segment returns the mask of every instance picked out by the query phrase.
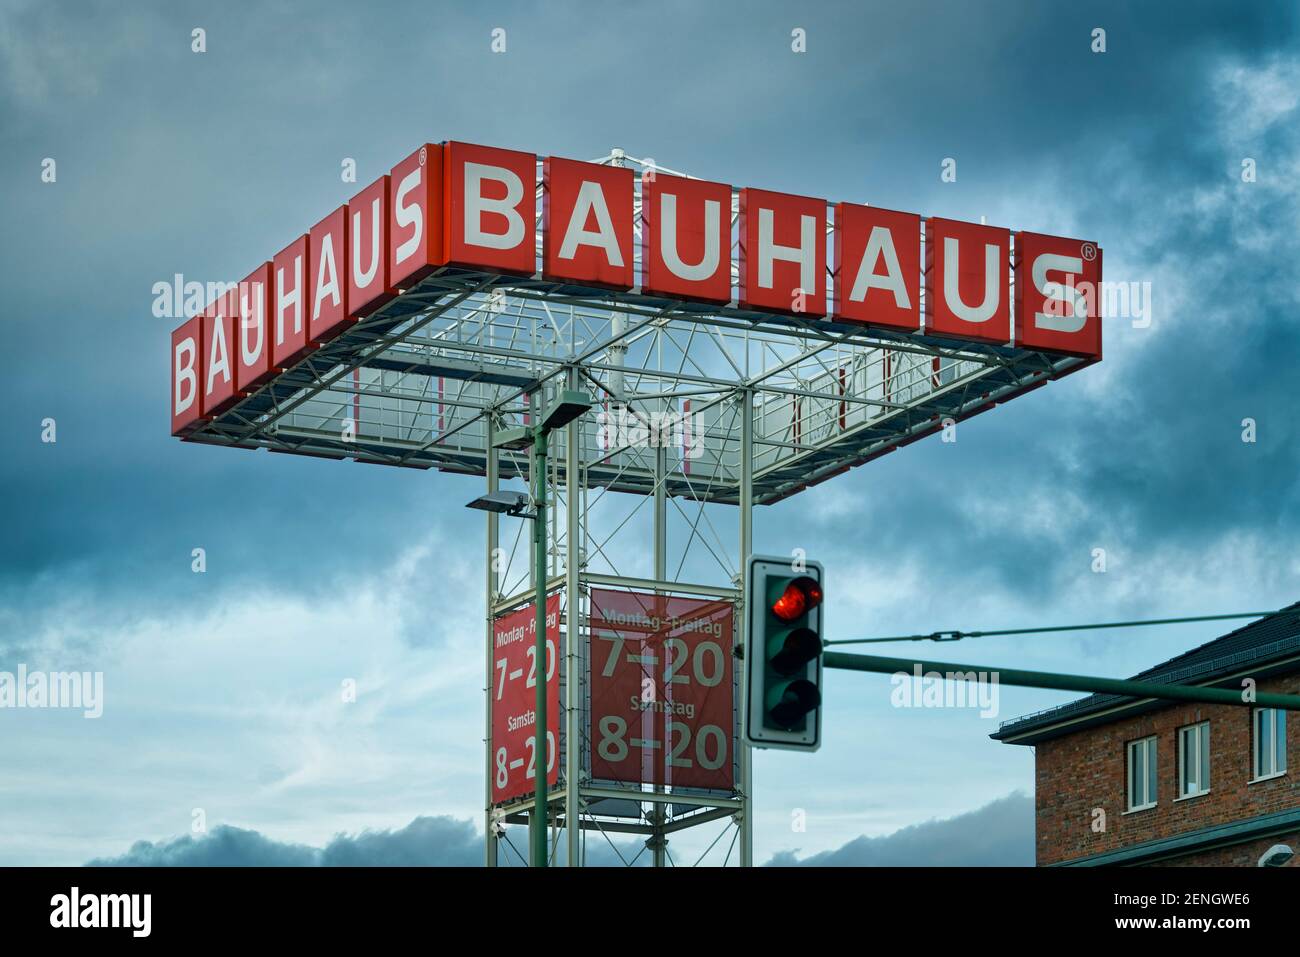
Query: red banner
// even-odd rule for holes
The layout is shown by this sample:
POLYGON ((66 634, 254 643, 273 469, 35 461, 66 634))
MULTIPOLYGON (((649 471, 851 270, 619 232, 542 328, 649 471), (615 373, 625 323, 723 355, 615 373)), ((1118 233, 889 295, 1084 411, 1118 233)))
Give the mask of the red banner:
MULTIPOLYGON (((536 769, 535 724, 536 684, 540 667, 537 657, 535 604, 531 604, 494 621, 492 693, 492 802, 496 803, 533 793, 536 769)), ((547 757, 546 762, 548 784, 554 785, 558 778, 559 688, 559 622, 560 596, 556 594, 547 597, 546 608, 547 757)))
POLYGON ((592 777, 598 780, 730 790, 734 786, 735 718, 734 681, 734 608, 731 602, 609 590, 591 590, 590 740, 592 777))

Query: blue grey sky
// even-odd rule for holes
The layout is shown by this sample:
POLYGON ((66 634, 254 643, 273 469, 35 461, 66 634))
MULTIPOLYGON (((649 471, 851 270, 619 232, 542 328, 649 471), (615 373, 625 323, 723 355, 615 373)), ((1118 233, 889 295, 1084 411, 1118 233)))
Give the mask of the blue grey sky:
MULTIPOLYGON (((153 284, 173 276, 236 280, 357 190, 339 179, 340 160, 353 157, 364 185, 425 141, 455 139, 587 159, 618 148, 709 179, 1092 239, 1105 247, 1106 280, 1150 285, 1150 324, 1108 319, 1103 363, 959 426, 958 442, 924 441, 756 514, 756 550, 783 553, 798 545, 828 567, 828 619, 833 637, 1266 609, 1300 599, 1300 427, 1294 414, 1300 210, 1300 53, 1294 4, 972 3, 340 4, 50 3, 4 0, 0 5, 0 354, 4 360, 1 475, 0 666, 104 671, 107 707, 98 721, 56 711, 0 711, 0 864, 76 864, 186 837, 200 808, 214 837, 223 825, 314 860, 341 834, 440 835, 454 851, 479 833, 482 795, 482 519, 459 506, 480 490, 478 479, 186 445, 168 437, 166 357, 172 321, 152 317, 153 284), (337 687, 348 676, 359 681, 359 702, 340 708, 337 687), (191 573, 193 547, 207 550, 208 572, 191 573), (940 181, 941 161, 957 159, 957 182, 940 181), (507 53, 490 52, 495 27, 507 30, 507 53), (41 442, 43 419, 57 420, 57 443, 41 442), (791 52, 792 29, 806 30, 807 53, 791 52), (191 52, 193 28, 206 30, 207 53, 191 52), (43 159, 57 161, 57 182, 41 182, 43 159), (1091 52, 1095 27, 1106 29, 1106 52, 1091 52), (1256 420, 1257 442, 1242 442, 1244 418, 1256 420), (1107 571, 1093 572, 1093 549, 1106 549, 1107 571)), ((988 741, 996 722, 971 711, 891 709, 887 678, 829 675, 824 748, 815 755, 763 753, 756 758, 757 860, 884 860, 852 851, 936 819, 1011 834, 1030 812, 1033 752, 988 741)), ((947 659, 1126 675, 1221 633, 1213 626, 897 648, 947 659)), ((1062 702, 1065 694, 1004 688, 999 719, 1062 702)), ((940 861, 915 841, 914 862, 940 861)))

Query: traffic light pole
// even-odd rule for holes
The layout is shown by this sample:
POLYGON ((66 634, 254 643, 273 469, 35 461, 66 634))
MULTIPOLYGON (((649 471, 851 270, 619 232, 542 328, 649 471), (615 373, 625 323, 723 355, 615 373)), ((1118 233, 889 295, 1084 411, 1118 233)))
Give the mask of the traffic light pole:
POLYGON ((1127 697, 1161 699, 1218 704, 1232 704, 1300 711, 1300 696, 1258 692, 1248 698, 1239 690, 1165 684, 1009 668, 835 652, 824 652, 822 665, 827 668, 885 674, 903 673, 911 675, 918 666, 925 672, 966 674, 980 672, 996 675, 997 683, 1015 686, 1122 695, 1127 697))

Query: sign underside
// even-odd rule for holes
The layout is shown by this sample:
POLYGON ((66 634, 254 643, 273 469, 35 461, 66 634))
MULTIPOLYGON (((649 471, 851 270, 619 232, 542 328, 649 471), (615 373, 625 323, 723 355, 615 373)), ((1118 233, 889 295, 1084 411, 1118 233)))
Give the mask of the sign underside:
MULTIPOLYGON (((589 485, 652 495, 658 456, 667 455, 666 494, 732 504, 739 501, 742 437, 740 398, 745 389, 754 391, 753 496, 758 505, 776 501, 851 468, 1090 364, 1092 360, 1004 346, 962 342, 814 319, 786 318, 745 310, 447 267, 440 269, 187 436, 189 441, 478 475, 485 475, 489 432, 526 422, 529 392, 541 388, 547 398, 568 386, 571 373, 599 407, 579 421, 580 461, 589 485)), ((504 452, 500 460, 501 479, 526 476, 528 454, 504 452)), ((561 431, 552 440, 562 450, 568 434, 561 431)), ((563 480, 565 456, 553 456, 563 480)))

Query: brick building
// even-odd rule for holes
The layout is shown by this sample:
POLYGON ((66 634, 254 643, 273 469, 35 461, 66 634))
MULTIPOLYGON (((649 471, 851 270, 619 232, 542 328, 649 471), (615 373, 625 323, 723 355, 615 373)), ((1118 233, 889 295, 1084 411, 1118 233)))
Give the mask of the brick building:
MULTIPOLYGON (((1239 706, 1180 703, 1097 694, 1052 709, 1004 722, 992 738, 1008 743, 1035 747, 1037 865, 1218 865, 1255 866, 1267 849, 1283 843, 1300 855, 1300 713, 1239 706)), ((1136 681, 1241 688, 1243 679, 1256 679, 1258 691, 1300 694, 1300 607, 1299 603, 1135 675, 1136 681)), ((1300 858, 1292 857, 1287 866, 1298 866, 1300 858)))

